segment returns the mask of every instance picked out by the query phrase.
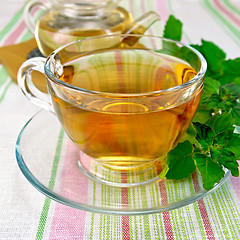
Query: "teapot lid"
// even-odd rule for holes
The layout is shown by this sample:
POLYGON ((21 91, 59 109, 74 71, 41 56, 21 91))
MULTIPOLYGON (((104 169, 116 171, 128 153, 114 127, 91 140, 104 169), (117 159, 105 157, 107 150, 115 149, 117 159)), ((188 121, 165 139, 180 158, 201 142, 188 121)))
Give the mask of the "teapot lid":
POLYGON ((121 0, 67 0, 69 1, 63 0, 51 0, 52 4, 59 8, 63 7, 65 10, 69 11, 70 14, 79 15, 89 16, 96 15, 103 15, 113 10, 121 0))

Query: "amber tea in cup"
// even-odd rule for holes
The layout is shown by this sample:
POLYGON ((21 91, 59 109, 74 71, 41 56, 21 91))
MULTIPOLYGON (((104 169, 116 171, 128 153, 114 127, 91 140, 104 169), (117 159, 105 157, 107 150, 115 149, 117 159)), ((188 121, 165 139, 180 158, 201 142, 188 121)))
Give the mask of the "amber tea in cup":
POLYGON ((125 98, 114 100, 109 98, 108 93, 127 94, 148 93, 161 90, 180 85, 190 80, 196 75, 196 71, 190 66, 176 58, 166 56, 163 54, 153 54, 145 50, 115 50, 107 52, 99 53, 79 58, 68 64, 63 67, 63 74, 58 78, 62 81, 76 87, 94 91, 102 92, 104 99, 94 99, 83 104, 81 100, 64 99, 51 90, 51 93, 54 109, 64 128, 72 140, 88 155, 110 165, 124 166, 137 165, 140 163, 145 163, 166 155, 188 126, 196 110, 200 98, 200 94, 196 94, 193 98, 184 103, 172 108, 157 106, 160 99, 154 98, 145 103, 145 98, 131 102, 131 99, 125 98))
MULTIPOLYGON (((68 135, 86 157, 84 161, 78 160, 79 165, 87 174, 95 179, 118 186, 123 185, 123 173, 127 180, 124 184, 128 186, 150 182, 164 176, 168 169, 166 164, 167 154, 178 142, 187 129, 199 104, 204 74, 206 70, 206 62, 197 51, 186 45, 162 38, 150 36, 131 36, 139 39, 135 46, 129 47, 124 39, 130 36, 122 35, 108 35, 86 39, 69 44, 53 52, 46 61, 42 59, 35 59, 39 66, 44 65, 51 102, 48 102, 35 93, 31 95, 30 100, 54 112, 68 135), (180 57, 185 56, 188 50, 188 60, 180 57), (102 47, 104 42, 111 47, 102 47)), ((19 70, 19 83, 28 97, 32 90, 24 89, 24 83, 29 81, 29 76, 25 72, 27 66, 34 63, 30 60, 19 70)), ((36 68, 32 70, 41 70, 36 68)))

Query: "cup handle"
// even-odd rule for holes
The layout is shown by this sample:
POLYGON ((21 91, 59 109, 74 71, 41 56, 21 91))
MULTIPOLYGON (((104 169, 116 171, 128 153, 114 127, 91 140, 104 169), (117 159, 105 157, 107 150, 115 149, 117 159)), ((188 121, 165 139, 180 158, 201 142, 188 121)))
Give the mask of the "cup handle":
POLYGON ((126 34, 144 34, 151 26, 153 24, 156 22, 161 20, 161 19, 160 15, 153 11, 149 11, 137 19, 127 26, 123 33, 126 34))
POLYGON ((34 20, 32 14, 32 10, 36 7, 38 6, 45 9, 48 9, 48 6, 42 2, 37 0, 30 0, 26 5, 24 9, 24 20, 27 26, 27 27, 32 34, 35 35, 35 25, 34 20))
POLYGON ((46 60, 46 58, 40 57, 36 57, 28 60, 23 63, 19 69, 18 72, 17 76, 18 84, 20 88, 26 97, 34 104, 46 110, 53 112, 53 107, 51 103, 50 97, 48 94, 44 93, 36 88, 36 87, 33 83, 31 75, 32 71, 38 71, 44 75, 44 67, 46 60))

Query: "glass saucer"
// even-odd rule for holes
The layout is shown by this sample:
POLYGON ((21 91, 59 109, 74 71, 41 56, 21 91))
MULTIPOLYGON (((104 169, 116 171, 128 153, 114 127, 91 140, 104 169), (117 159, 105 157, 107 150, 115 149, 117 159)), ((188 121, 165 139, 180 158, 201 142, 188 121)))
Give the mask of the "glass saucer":
POLYGON ((198 172, 194 172, 189 178, 178 181, 159 179, 146 185, 127 187, 119 187, 106 185, 102 182, 95 181, 94 178, 87 176, 78 163, 80 158, 86 157, 71 141, 64 132, 55 115, 46 111, 40 111, 29 120, 23 128, 18 137, 16 145, 16 155, 19 166, 23 174, 32 185, 49 198, 66 205, 79 209, 106 214, 134 215, 158 213, 171 210, 188 205, 202 198, 220 187, 227 179, 230 173, 226 172, 225 177, 209 191, 204 190, 202 186, 201 178, 198 172))

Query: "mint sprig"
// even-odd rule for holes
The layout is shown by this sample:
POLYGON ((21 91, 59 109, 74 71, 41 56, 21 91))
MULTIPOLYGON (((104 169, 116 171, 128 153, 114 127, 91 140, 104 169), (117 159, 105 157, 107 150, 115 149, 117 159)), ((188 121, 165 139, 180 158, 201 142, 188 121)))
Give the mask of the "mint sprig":
MULTIPOLYGON (((169 152, 167 162, 169 170, 166 176, 169 179, 181 179, 187 177, 197 168, 201 174, 203 182, 203 186, 206 190, 210 189, 224 177, 225 173, 224 169, 229 169, 234 177, 239 177, 238 162, 240 155, 240 134, 236 133, 237 126, 240 126, 240 58, 226 60, 226 55, 223 50, 213 43, 208 41, 202 40, 201 45, 191 45, 195 48, 206 58, 208 64, 208 68, 204 82, 204 86, 200 103, 198 109, 190 126, 178 145, 174 149, 169 152)), ((164 37, 180 41, 182 33, 182 25, 180 21, 171 15, 166 23, 164 33, 164 37)), ((178 55, 185 59, 189 59, 189 53, 184 47, 176 49, 178 55)))

